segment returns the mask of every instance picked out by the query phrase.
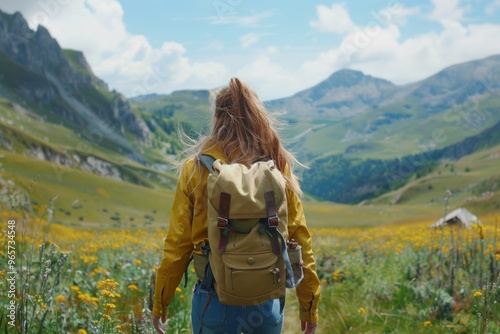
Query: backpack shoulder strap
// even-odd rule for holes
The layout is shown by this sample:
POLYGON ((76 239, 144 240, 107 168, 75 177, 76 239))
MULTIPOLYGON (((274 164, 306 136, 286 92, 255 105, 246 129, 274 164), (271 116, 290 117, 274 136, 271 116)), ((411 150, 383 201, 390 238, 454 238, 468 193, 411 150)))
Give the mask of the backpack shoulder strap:
POLYGON ((207 155, 203 154, 198 157, 199 161, 208 169, 210 173, 214 173, 213 164, 216 160, 215 158, 209 155, 207 155))

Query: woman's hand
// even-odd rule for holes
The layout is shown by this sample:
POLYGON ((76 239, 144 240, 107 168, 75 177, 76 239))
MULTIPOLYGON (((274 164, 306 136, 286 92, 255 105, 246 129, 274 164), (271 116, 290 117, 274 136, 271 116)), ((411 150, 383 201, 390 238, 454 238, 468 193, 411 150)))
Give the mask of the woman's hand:
MULTIPOLYGON (((154 327, 157 332, 161 334, 164 334, 165 332, 160 326, 159 320, 160 322, 160 317, 154 316, 152 316, 153 324, 154 327)), ((166 316, 162 316, 161 318, 161 322, 164 323, 165 323, 166 318, 164 317, 166 316)))
POLYGON ((316 330, 317 326, 317 323, 312 323, 304 321, 301 321, 301 330, 306 332, 303 333, 306 334, 314 334, 316 330))

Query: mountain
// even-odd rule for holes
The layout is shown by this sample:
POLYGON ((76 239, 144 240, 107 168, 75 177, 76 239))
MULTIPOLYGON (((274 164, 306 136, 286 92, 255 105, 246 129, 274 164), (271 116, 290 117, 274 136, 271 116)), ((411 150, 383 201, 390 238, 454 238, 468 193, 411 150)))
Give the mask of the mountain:
MULTIPOLYGON (((53 175, 44 174, 46 196, 56 190, 73 194, 75 188, 86 193, 86 200, 116 201, 113 206, 117 210, 124 205, 101 189, 99 183, 114 188, 109 181, 121 182, 120 188, 139 194, 145 193, 143 189, 162 189, 170 196, 175 184, 172 160, 182 149, 177 132, 179 128, 194 138, 208 125, 211 115, 208 90, 181 90, 168 94, 151 94, 127 99, 117 91, 110 91, 106 83, 94 75, 82 52, 62 48, 41 25, 33 32, 19 12, 11 15, 0 12, 0 159, 7 158, 0 168, 4 180, 13 180, 27 188, 40 171, 52 170, 53 175)), ((288 98, 264 102, 271 111, 286 111, 279 116, 286 122, 282 132, 288 147, 311 168, 303 173, 304 189, 312 197, 346 203, 355 203, 376 198, 409 186, 418 177, 430 175, 446 161, 457 161, 498 144, 498 133, 500 98, 500 55, 451 66, 426 79, 402 86, 352 70, 346 69, 333 73, 325 80, 288 98)), ((487 183, 481 173, 470 173, 471 182, 487 183)), ((118 198, 125 190, 113 192, 118 198)), ((495 180, 495 171, 487 175, 495 180)), ((142 214, 136 212, 134 218, 140 218, 142 214)))
POLYGON ((500 55, 495 55, 481 60, 477 60, 451 66, 426 79, 414 84, 406 98, 412 98, 419 101, 422 108, 429 114, 438 113, 454 107, 462 107, 462 109, 472 109, 478 101, 475 101, 486 95, 498 95, 498 90, 500 87, 500 82, 498 79, 500 75, 500 55))
POLYGON ((150 138, 149 130, 142 119, 133 112, 127 99, 117 91, 109 91, 106 84, 94 75, 81 52, 61 49, 58 43, 42 25, 34 31, 29 28, 26 21, 20 13, 8 14, 0 12, 0 71, 2 75, 0 81, 0 94, 12 101, 24 105, 30 105, 31 109, 48 121, 64 124, 87 135, 102 138, 101 143, 111 148, 117 146, 124 152, 131 154, 135 151, 132 144, 125 138, 128 132, 139 142, 147 143, 150 138))
POLYGON ((269 101, 265 104, 271 109, 281 109, 290 114, 302 116, 317 117, 350 117, 362 113, 371 108, 375 108, 381 103, 392 100, 398 94, 398 87, 386 80, 380 79, 365 75, 359 71, 345 69, 334 73, 325 80, 310 88, 297 93, 291 97, 269 101))
MULTIPOLYGON (((24 177, 34 179, 42 161, 50 162, 59 182, 64 182, 64 175, 78 171, 95 174, 106 178, 152 188, 172 188, 175 184, 175 177, 170 171, 172 164, 166 150, 171 148, 172 139, 164 140, 151 131, 140 112, 133 107, 128 99, 117 91, 109 90, 107 84, 93 73, 82 52, 63 49, 43 26, 38 26, 36 30, 31 30, 20 13, 7 14, 0 11, 0 149, 6 151, 0 157, 8 153, 32 159, 32 163, 26 164, 24 177)), ((11 164, 4 164, 1 172, 10 170, 12 179, 19 177, 11 164)), ((9 163, 17 159, 11 158, 9 163)))
POLYGON ((333 117, 337 119, 356 116, 368 112, 393 104, 413 105, 418 105, 427 116, 466 102, 472 98, 493 92, 500 87, 500 83, 497 78, 500 72, 500 55, 488 57, 488 58, 451 66, 430 77, 412 84, 398 86, 386 80, 366 75, 359 71, 346 69, 335 72, 323 81, 312 87, 297 93, 290 97, 267 101, 266 105, 272 110, 284 110, 287 114, 317 118, 333 117))

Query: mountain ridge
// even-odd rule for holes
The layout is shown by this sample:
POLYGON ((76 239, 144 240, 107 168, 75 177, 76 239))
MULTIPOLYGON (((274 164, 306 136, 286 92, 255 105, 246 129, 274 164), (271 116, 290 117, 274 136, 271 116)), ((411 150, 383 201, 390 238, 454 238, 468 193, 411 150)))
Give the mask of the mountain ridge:
POLYGON ((127 100, 124 96, 115 91, 109 91, 105 83, 94 75, 83 54, 79 51, 63 50, 58 43, 43 26, 39 25, 35 31, 31 30, 22 15, 17 12, 11 15, 0 12, 0 55, 10 69, 2 69, 3 75, 0 85, 5 86, 1 89, 10 93, 9 97, 16 99, 21 102, 26 100, 41 107, 53 104, 47 111, 78 127, 85 125, 91 128, 96 128, 96 120, 88 116, 93 113, 102 121, 106 121, 117 128, 109 128, 101 133, 128 151, 133 151, 132 146, 125 143, 123 136, 127 130, 135 135, 137 139, 145 142, 149 141, 149 132, 143 121, 133 113, 127 100), (13 68, 18 69, 22 68, 23 76, 31 80, 21 80, 13 68), (81 104, 78 108, 74 108, 75 103, 81 104))

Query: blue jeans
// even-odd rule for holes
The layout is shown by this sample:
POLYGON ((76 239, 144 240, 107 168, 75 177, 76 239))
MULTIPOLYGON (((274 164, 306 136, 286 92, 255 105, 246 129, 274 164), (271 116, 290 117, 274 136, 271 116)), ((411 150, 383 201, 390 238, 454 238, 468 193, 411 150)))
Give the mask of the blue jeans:
POLYGON ((213 288, 208 291, 201 288, 201 284, 199 283, 195 286, 192 304, 192 314, 193 334, 238 334, 242 333, 249 334, 277 334, 281 333, 283 325, 284 298, 270 300, 258 305, 244 306, 231 306, 222 304, 213 288))

